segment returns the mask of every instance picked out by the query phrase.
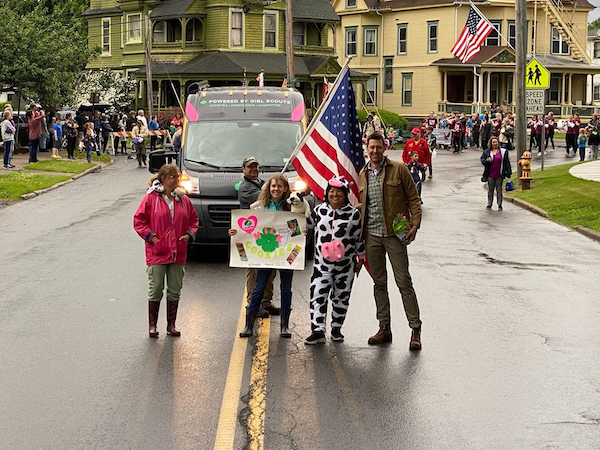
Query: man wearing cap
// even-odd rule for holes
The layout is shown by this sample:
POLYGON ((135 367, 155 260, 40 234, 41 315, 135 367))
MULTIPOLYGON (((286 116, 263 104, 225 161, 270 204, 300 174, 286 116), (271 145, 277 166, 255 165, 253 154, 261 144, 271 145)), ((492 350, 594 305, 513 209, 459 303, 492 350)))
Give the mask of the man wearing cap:
POLYGON ((416 127, 411 130, 412 138, 408 140, 404 147, 402 157, 403 163, 408 164, 411 160, 410 152, 417 151, 419 154, 419 163, 424 165, 427 168, 431 163, 431 155, 430 151, 429 146, 426 140, 421 138, 421 131, 416 127))
MULTIPOLYGON (((244 159, 242 165, 242 170, 244 175, 238 189, 238 198, 241 209, 250 209, 250 205, 257 201, 258 197, 265 182, 259 178, 259 164, 255 157, 251 156, 244 159)), ((271 301, 273 294, 273 280, 277 272, 273 270, 266 288, 261 308, 259 310, 258 316, 263 318, 272 315, 280 315, 280 309, 272 305, 271 301)), ((249 303, 253 291, 256 278, 256 270, 248 268, 246 274, 246 282, 247 300, 249 303)))

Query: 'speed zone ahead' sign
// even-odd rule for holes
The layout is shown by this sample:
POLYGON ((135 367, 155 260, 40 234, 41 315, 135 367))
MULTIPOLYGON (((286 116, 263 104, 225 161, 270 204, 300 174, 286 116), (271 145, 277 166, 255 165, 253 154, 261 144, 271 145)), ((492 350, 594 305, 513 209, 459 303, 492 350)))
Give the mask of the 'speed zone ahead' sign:
POLYGON ((544 114, 544 101, 545 91, 541 89, 526 89, 526 114, 531 115, 544 114))

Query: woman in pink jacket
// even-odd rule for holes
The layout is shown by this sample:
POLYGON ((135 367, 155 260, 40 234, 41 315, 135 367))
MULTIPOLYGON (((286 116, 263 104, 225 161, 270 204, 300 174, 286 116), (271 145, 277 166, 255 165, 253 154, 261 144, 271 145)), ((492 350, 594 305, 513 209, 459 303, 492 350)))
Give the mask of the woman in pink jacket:
POLYGON ((165 278, 167 283, 167 333, 172 336, 180 336, 180 332, 176 329, 175 324, 187 253, 188 242, 194 238, 198 228, 198 218, 194 208, 182 188, 178 187, 180 174, 178 167, 174 163, 162 166, 157 174, 150 179, 150 186, 134 216, 134 229, 145 242, 145 249, 149 287, 148 295, 149 321, 149 335, 153 338, 158 338, 157 322, 160 304, 163 294, 165 278))

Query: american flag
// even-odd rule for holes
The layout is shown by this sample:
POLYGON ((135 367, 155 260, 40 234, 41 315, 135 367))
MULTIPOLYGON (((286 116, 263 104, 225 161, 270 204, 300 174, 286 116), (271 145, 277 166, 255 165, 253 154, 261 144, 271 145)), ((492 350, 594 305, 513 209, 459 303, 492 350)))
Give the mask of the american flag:
POLYGON ((486 38, 494 29, 488 21, 483 19, 477 11, 471 6, 465 27, 451 51, 454 55, 460 59, 462 63, 466 63, 480 51, 480 48, 486 38))
POLYGON ((361 136, 355 103, 355 97, 350 78, 348 66, 344 66, 330 92, 320 114, 314 118, 310 128, 298 145, 299 149, 292 162, 298 173, 315 195, 322 199, 329 180, 334 176, 342 176, 350 183, 350 202, 354 205, 359 204, 358 174, 365 163, 362 147, 361 136))

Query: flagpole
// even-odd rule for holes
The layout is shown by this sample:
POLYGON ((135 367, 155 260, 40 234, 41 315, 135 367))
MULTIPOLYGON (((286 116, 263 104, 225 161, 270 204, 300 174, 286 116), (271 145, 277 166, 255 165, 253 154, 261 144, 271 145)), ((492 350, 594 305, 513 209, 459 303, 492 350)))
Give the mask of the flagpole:
POLYGON ((483 20, 490 25, 507 44, 512 50, 516 52, 516 50, 515 49, 499 30, 484 16, 474 3, 470 0, 469 0, 469 4, 480 17, 483 20))
POLYGON ((349 63, 353 57, 348 57, 344 65, 338 74, 331 88, 328 92, 327 99, 323 101, 315 113, 312 120, 301 139, 283 168, 280 174, 284 174, 287 168, 297 155, 306 142, 312 131, 315 127, 321 113, 330 103, 332 98, 329 94, 336 90, 341 81, 341 76, 347 68, 349 71, 349 63))

